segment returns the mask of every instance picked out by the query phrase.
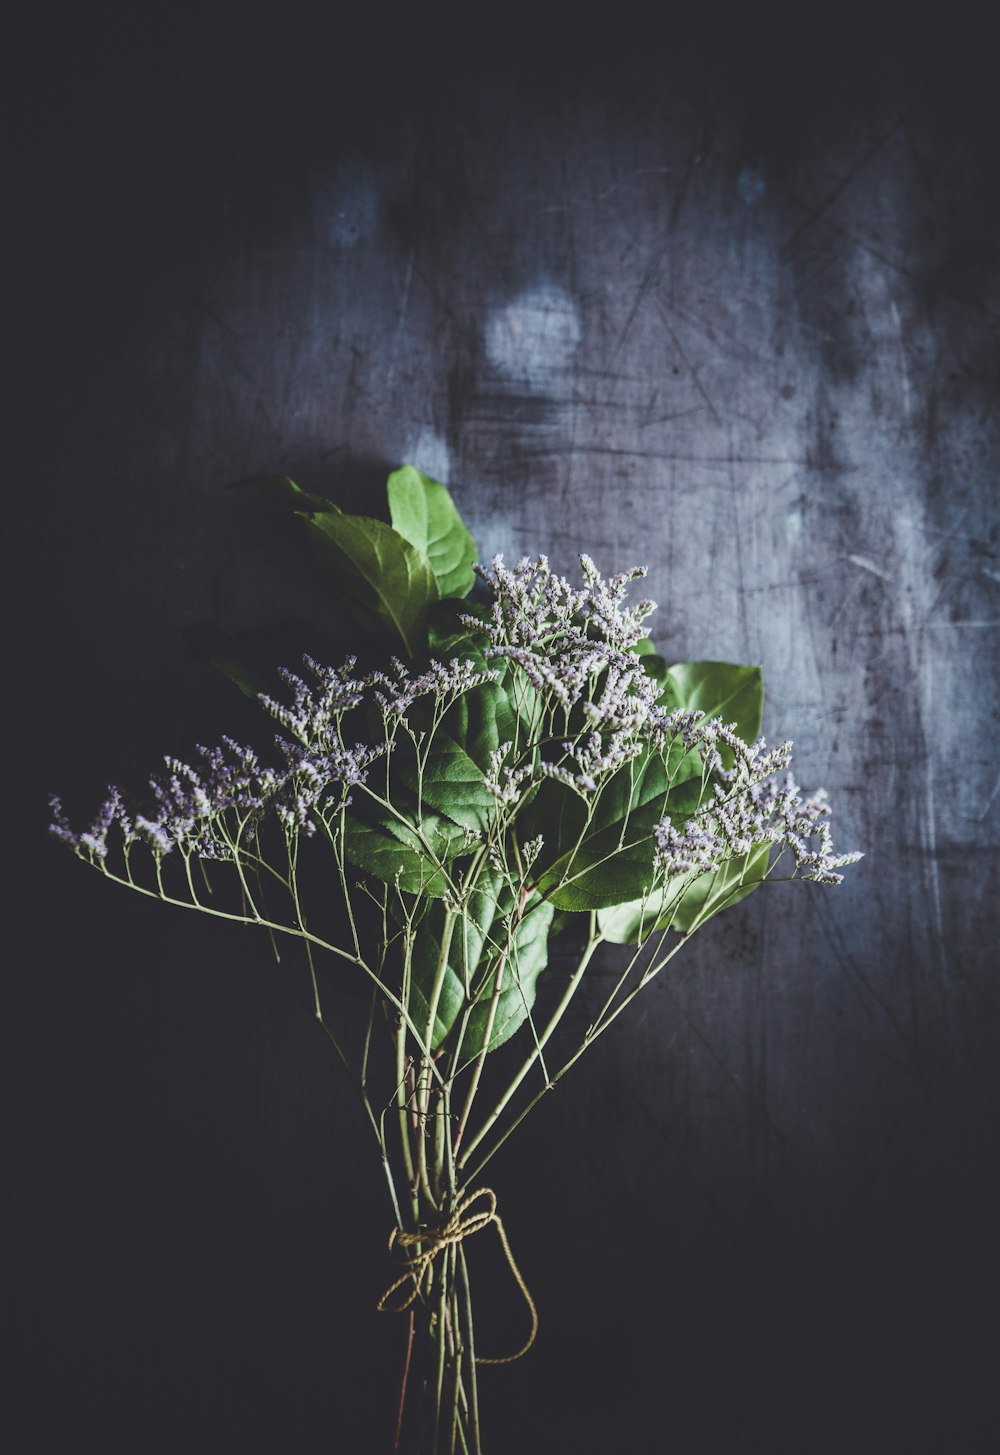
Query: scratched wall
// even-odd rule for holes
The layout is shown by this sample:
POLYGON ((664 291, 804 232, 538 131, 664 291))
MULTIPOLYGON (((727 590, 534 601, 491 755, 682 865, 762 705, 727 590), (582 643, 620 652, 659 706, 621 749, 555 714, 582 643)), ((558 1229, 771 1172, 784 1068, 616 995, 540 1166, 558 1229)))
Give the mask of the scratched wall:
MULTIPOLYGON (((720 658, 764 664, 767 735, 795 738, 800 781, 830 789, 837 845, 868 854, 838 890, 773 887, 714 923, 536 1114, 494 1169, 505 1217, 544 1320, 537 1350, 484 1384, 495 1450, 971 1451, 989 1448, 997 1423, 985 1388, 998 1350, 983 1325, 996 1289, 998 1023, 996 849, 998 351, 996 124, 973 46, 838 35, 784 49, 751 28, 686 25, 668 47, 561 50, 553 39, 453 68, 426 49, 418 85, 405 56, 278 68, 286 89, 265 84, 265 53, 80 30, 90 69, 61 64, 33 87, 15 170, 27 217, 16 325, 12 660, 26 686, 31 745, 17 791, 32 939, 16 970, 19 1320, 38 1448, 79 1421, 108 1449, 387 1449, 402 1332, 372 1312, 387 1221, 375 1160, 297 983, 255 942, 116 895, 43 841, 44 793, 58 786, 84 811, 110 777, 139 776, 165 749, 225 729, 227 691, 183 655, 181 627, 213 617, 229 630, 280 616, 322 617, 323 590, 263 515, 221 488, 249 472, 283 470, 361 505, 389 466, 405 459, 448 483, 485 553, 547 553, 564 570, 586 549, 607 569, 649 565, 656 645, 669 659, 720 658)), ((585 1028, 617 965, 609 952, 574 1018, 585 1028)), ((517 1305, 498 1274, 490 1293, 516 1336, 517 1305)), ((549 993, 569 963, 556 944, 549 993)))

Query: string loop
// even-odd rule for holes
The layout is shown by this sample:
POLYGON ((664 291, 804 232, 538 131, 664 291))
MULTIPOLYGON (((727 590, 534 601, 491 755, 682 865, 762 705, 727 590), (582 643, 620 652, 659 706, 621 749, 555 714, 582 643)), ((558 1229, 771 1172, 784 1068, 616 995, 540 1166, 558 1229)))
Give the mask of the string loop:
POLYGON ((513 1256, 503 1223, 497 1212, 497 1198, 491 1188, 482 1187, 458 1200, 449 1218, 441 1228, 409 1232, 394 1226, 388 1240, 388 1250, 418 1248, 418 1252, 403 1259, 403 1274, 384 1291, 377 1304, 378 1311, 404 1312, 422 1293, 425 1282, 429 1286, 433 1262, 446 1248, 459 1245, 467 1236, 485 1229, 491 1225, 495 1226, 508 1264, 531 1315, 531 1329, 526 1342, 515 1354, 492 1358, 476 1356, 476 1364, 497 1365, 514 1362, 528 1352, 535 1340, 538 1328, 538 1316, 536 1306, 513 1256), (393 1296, 409 1283, 413 1284, 405 1298, 393 1302, 393 1296), (484 1199, 486 1209, 470 1213, 470 1209, 484 1199))

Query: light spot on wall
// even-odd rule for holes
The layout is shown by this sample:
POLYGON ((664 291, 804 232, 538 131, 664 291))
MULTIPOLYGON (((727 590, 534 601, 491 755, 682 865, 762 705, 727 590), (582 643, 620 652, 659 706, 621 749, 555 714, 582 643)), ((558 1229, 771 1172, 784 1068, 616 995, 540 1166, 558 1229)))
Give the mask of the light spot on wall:
POLYGON ((572 298, 566 290, 554 285, 541 285, 525 291, 490 316, 486 324, 484 338, 487 357, 491 366, 508 377, 520 379, 535 385, 543 385, 550 375, 564 371, 572 365, 582 334, 580 320, 572 298))
POLYGON ((372 166, 359 158, 342 161, 329 177, 316 190, 316 205, 320 229, 330 243, 337 248, 352 248, 375 233, 379 219, 380 197, 378 178, 372 166))
POLYGON ((450 472, 450 454, 447 444, 443 438, 432 429, 423 426, 417 433, 409 438, 401 458, 401 463, 409 464, 441 484, 448 484, 450 472))
POLYGON ((800 506, 796 503, 787 508, 785 515, 785 529, 787 539, 790 545, 795 545, 801 537, 803 528, 803 518, 800 506))
POLYGON ((756 170, 749 166, 744 166, 740 171, 737 181, 737 192, 743 202, 750 207, 760 201, 766 190, 766 183, 764 177, 756 170))

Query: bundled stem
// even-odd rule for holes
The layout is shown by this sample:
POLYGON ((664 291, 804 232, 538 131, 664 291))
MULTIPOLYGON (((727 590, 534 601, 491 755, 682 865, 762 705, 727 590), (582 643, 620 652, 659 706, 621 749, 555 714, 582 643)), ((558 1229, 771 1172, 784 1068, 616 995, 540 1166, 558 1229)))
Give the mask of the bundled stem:
POLYGON ((481 572, 493 595, 491 612, 466 615, 446 643, 455 654, 414 675, 400 663, 356 681, 353 659, 337 670, 306 659, 309 681, 285 672, 292 703, 260 700, 294 742, 279 737, 276 768, 227 738, 195 767, 168 757, 165 774, 151 780, 154 809, 136 813, 113 788, 88 831, 75 833, 55 799, 53 832, 108 877, 142 894, 303 942, 313 1013, 358 1087, 387 1181, 394 1221, 389 1247, 403 1267, 378 1304, 410 1312, 410 1335, 431 1411, 420 1437, 429 1451, 482 1455, 476 1366, 521 1358, 533 1340, 538 1318, 490 1190, 477 1179, 520 1122, 706 921, 764 881, 787 854, 794 876, 832 884, 858 855, 832 856, 824 794, 802 798, 789 773, 790 743, 768 750, 758 733, 762 690, 758 670, 708 662, 670 669, 644 651, 642 623, 652 604, 622 605, 634 572, 605 581, 583 556, 583 587, 573 588, 540 560, 481 572), (530 1314, 530 1334, 516 1353, 487 1359, 477 1355, 465 1241, 492 1227, 530 1314), (323 956, 368 979, 372 996, 359 1055, 351 1056, 326 1016, 319 960, 323 956), (624 970, 579 1044, 567 1050, 556 1036, 601 943, 632 945, 624 970), (543 1024, 535 1024, 535 993, 557 917, 574 917, 583 932, 577 962, 543 1024), (704 708, 741 703, 732 723, 704 708), (358 723, 375 744, 348 743, 358 723))

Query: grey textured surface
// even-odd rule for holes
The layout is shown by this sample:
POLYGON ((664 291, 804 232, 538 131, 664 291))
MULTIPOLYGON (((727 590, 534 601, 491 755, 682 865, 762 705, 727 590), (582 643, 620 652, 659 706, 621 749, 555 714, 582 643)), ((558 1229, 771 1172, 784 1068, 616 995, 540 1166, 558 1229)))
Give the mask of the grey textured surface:
MULTIPOLYGON (((951 54, 821 46, 785 69, 761 41, 751 85, 742 31, 727 47, 706 32, 688 32, 669 64, 640 56, 560 74, 557 85, 498 63, 482 80, 395 102, 367 129, 349 108, 268 129, 223 106, 202 132, 149 124, 155 181, 135 183, 124 141, 83 179, 71 138, 41 153, 27 185, 42 218, 84 218, 67 262, 45 228, 30 264, 50 285, 28 336, 21 481, 29 484, 10 575, 25 610, 11 652, 32 688, 32 770, 25 781, 25 840, 50 788, 74 782, 86 807, 111 775, 139 774, 179 740, 224 728, 225 690, 181 654, 179 627, 212 616, 227 626, 326 611, 320 584, 225 482, 275 468, 363 500, 381 471, 404 459, 448 482, 485 553, 548 553, 564 569, 585 549, 606 569, 648 564, 657 648, 670 659, 722 658, 764 665, 767 735, 795 738, 800 780, 830 789, 837 844, 868 854, 838 890, 775 886, 713 923, 565 1084, 495 1167, 505 1218, 544 1314, 539 1350, 486 1387, 502 1450, 977 1451, 997 1433, 983 1388, 997 1345, 978 1330, 996 1291, 998 1026, 997 935, 998 324, 995 116, 951 54)), ((113 1449, 158 1448, 158 1424, 133 1443, 149 1409, 199 1421, 211 1449, 227 1430, 264 1449, 384 1448, 362 1432, 394 1375, 399 1334, 370 1314, 385 1223, 376 1164, 300 998, 259 947, 121 898, 44 845, 31 849, 36 910, 24 1039, 37 1093, 23 1122, 27 1343, 113 1449)), ((95 108, 85 137, 99 150, 106 118, 95 108)))

